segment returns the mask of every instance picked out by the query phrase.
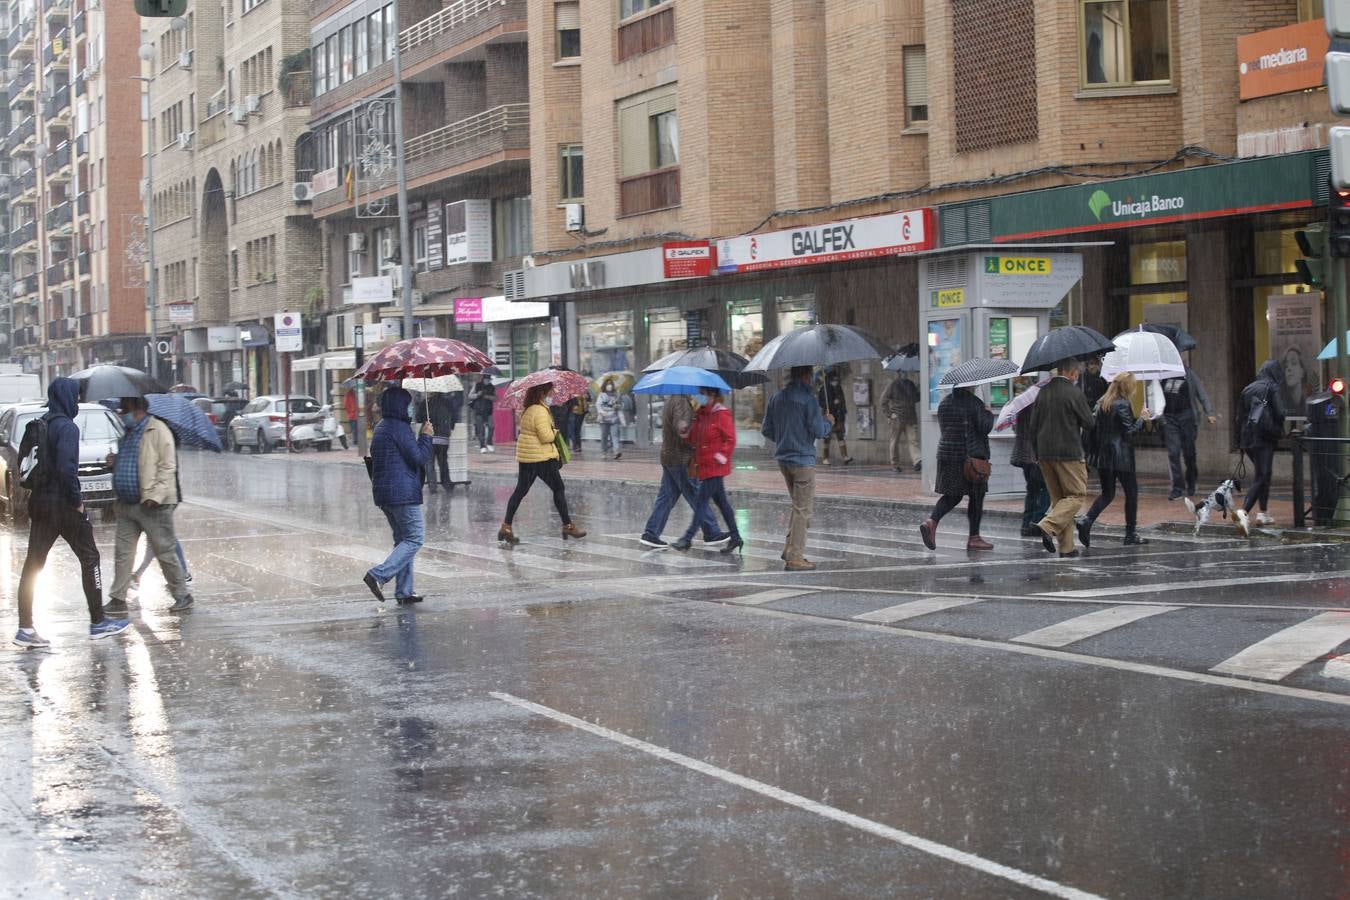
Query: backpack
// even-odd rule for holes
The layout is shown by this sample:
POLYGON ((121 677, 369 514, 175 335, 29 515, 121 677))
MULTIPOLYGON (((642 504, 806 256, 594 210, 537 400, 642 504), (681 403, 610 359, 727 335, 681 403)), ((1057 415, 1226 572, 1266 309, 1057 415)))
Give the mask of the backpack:
POLYGON ((19 465, 20 485, 30 492, 34 492, 46 485, 51 478, 51 465, 47 459, 47 445, 48 424, 45 417, 38 417, 26 425, 20 445, 18 457, 19 465))
POLYGON ((1275 424, 1274 417, 1269 404, 1269 392, 1252 398, 1247 418, 1247 423, 1253 436, 1265 439, 1278 438, 1279 432, 1275 424))

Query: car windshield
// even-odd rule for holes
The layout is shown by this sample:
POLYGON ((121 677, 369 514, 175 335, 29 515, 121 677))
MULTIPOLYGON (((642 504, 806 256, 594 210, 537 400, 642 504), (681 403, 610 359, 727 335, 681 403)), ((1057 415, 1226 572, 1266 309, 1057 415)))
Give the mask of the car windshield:
POLYGON ((122 430, 119 424, 110 412, 99 410, 84 410, 78 414, 75 421, 80 430, 82 441, 116 441, 120 439, 122 430))
MULTIPOLYGON (((318 403, 312 398, 294 398, 290 400, 290 412, 295 413, 307 413, 319 411, 320 407, 318 403)), ((286 401, 277 401, 276 407, 278 411, 285 412, 286 401)))

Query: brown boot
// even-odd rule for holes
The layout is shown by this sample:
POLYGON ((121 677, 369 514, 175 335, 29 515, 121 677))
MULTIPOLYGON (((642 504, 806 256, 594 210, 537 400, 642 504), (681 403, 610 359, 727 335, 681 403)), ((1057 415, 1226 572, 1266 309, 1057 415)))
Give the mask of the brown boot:
POLYGON ((973 535, 968 538, 967 551, 985 551, 994 549, 992 543, 986 541, 978 535, 973 535))
POLYGON ((586 532, 578 528, 575 524, 570 523, 562 527, 562 538, 565 540, 569 538, 578 539, 586 537, 586 532))
POLYGON ((499 528, 497 535, 497 541, 514 546, 521 542, 518 538, 514 536, 512 526, 504 524, 499 528))
POLYGON ((812 571, 818 568, 816 564, 804 559, 786 560, 784 567, 785 571, 795 572, 812 571))

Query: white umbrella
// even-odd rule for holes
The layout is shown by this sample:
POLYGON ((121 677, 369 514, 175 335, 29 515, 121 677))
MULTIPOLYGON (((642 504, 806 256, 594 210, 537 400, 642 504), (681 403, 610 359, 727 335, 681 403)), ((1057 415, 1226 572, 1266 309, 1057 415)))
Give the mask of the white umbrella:
POLYGON ((1113 341, 1117 349, 1106 354, 1102 362, 1101 376, 1109 381, 1122 372, 1130 372, 1143 379, 1165 379, 1185 376, 1185 368, 1180 353, 1170 339, 1163 335, 1144 331, 1129 331, 1118 335, 1113 341))
POLYGON ((407 378, 402 380, 401 385, 405 389, 421 393, 446 393, 459 392, 464 390, 463 384, 456 375, 451 374, 428 378, 407 378))
POLYGON ((1012 426, 1020 413, 1034 402, 1042 386, 1049 382, 1052 377, 1050 373, 1043 373, 1036 384, 1028 388, 1003 407, 993 429, 996 432, 1003 431, 1012 426))

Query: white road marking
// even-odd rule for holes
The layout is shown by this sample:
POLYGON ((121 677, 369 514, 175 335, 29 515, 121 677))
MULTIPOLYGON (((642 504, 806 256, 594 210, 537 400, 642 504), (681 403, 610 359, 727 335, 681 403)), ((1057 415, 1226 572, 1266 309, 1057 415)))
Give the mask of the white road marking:
POLYGON ((287 579, 305 584, 315 588, 320 588, 324 585, 299 576, 292 572, 279 570, 263 565, 255 560, 247 562, 217 553, 212 553, 208 555, 228 563, 240 571, 253 571, 287 579))
POLYGON ((710 568, 724 566, 728 557, 721 557, 721 561, 700 556, 692 556, 676 552, 634 547, 624 547, 592 541, 568 542, 558 538, 536 539, 530 543, 546 546, 556 550, 566 550, 573 554, 580 554, 604 557, 615 560, 676 568, 710 568))
POLYGON ((1122 605, 1109 607, 1079 616, 1012 638, 1013 641, 1051 647, 1062 647, 1115 629, 1146 618, 1177 610, 1182 607, 1157 605, 1122 605))
MULTIPOLYGON (((459 568, 435 562, 419 555, 414 564, 416 576, 426 576, 448 580, 461 581, 466 579, 483 578, 498 579, 501 575, 478 568, 459 568)), ((388 556, 386 552, 372 547, 356 545, 319 546, 314 548, 317 552, 345 558, 368 564, 378 564, 388 556)))
POLYGON ((883 624, 906 620, 950 609, 982 602, 984 598, 960 597, 942 597, 930 596, 853 616, 856 620, 883 624))
POLYGON ((748 605, 761 605, 804 595, 816 593, 815 589, 797 589, 785 588, 783 589, 773 589, 727 599, 723 601, 732 603, 748 605))
POLYGON ((527 711, 665 761, 824 818, 941 859, 1051 896, 1073 900, 1101 900, 1098 896, 913 834, 827 805, 808 798, 587 721, 549 707, 502 692, 490 692, 491 697, 527 711))
MULTIPOLYGON (((774 546, 781 548, 781 542, 776 544, 766 539, 749 539, 743 549, 743 555, 748 558, 782 562, 780 549, 776 550, 764 549, 754 546, 758 543, 774 546)), ((628 534, 605 534, 604 537, 615 539, 638 541, 642 535, 630 533, 628 534)), ((837 561, 842 557, 830 556, 824 556, 813 554, 814 559, 822 561, 837 561)), ((692 548, 697 550, 704 546, 696 540, 692 548)))
POLYGON ((1324 667, 1322 674, 1326 677, 1346 680, 1350 680, 1350 654, 1335 657, 1329 660, 1324 667))
POLYGON ((1234 587, 1251 587, 1263 584, 1341 580, 1350 581, 1350 571, 1330 574, 1300 573, 1262 577, 1235 578, 1124 585, 1118 584, 1105 588, 1055 592, 1034 595, 1038 597, 1085 598, 1109 596, 1117 597, 1126 592, 1135 591, 1150 593, 1193 590, 1207 588, 1234 587))
POLYGON ((1350 638, 1350 612, 1326 612, 1278 632, 1247 648, 1211 669, 1217 673, 1278 682, 1303 666, 1329 653, 1350 638))
POLYGON ((512 567, 543 570, 556 574, 563 571, 570 572, 603 572, 606 568, 573 561, 533 554, 519 549, 506 549, 495 546, 425 542, 424 548, 474 559, 482 559, 497 562, 512 567))

